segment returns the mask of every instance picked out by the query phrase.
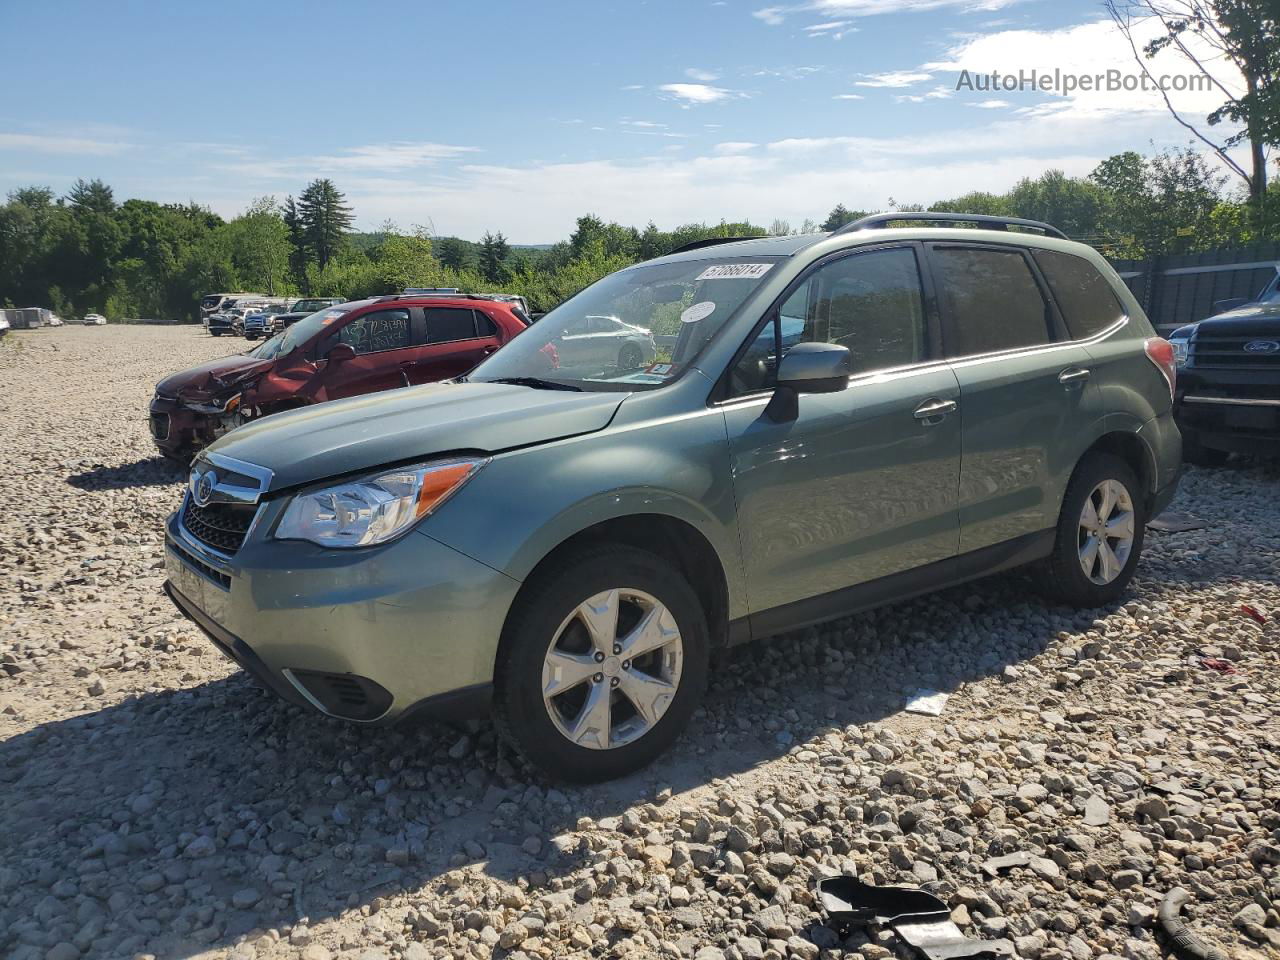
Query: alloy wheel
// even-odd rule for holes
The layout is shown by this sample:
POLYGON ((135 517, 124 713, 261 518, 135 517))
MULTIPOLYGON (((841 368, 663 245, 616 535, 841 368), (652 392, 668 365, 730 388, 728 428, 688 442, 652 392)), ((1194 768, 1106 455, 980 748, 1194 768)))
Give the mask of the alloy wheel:
POLYGON ((560 625, 548 647, 543 666, 542 687, 544 704, 557 730, 569 741, 586 749, 613 749, 635 741, 653 729, 673 702, 680 683, 684 656, 683 642, 677 623, 667 607, 650 594, 634 589, 619 588, 600 592, 582 602, 560 625))
POLYGON ((1106 479, 1097 485, 1086 499, 1079 519, 1078 552, 1081 569, 1089 580, 1098 585, 1107 585, 1120 576, 1129 559, 1135 539, 1135 514, 1131 496, 1124 484, 1114 479, 1106 479))

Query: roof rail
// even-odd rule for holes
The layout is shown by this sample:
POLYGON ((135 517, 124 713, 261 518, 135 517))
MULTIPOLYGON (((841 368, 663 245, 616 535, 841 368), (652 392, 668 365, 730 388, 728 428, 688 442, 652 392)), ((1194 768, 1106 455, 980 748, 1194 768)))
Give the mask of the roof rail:
POLYGON ((1025 227, 1041 231, 1047 236, 1065 240, 1069 239, 1061 230, 1047 223, 1023 218, 946 212, 915 212, 907 211, 873 214, 847 224, 833 231, 833 236, 867 229, 887 227, 891 223, 905 221, 926 221, 943 224, 972 223, 981 228, 1007 232, 1011 226, 1025 227))
POLYGON ((756 239, 761 239, 761 237, 736 236, 732 237, 708 238, 689 242, 670 251, 666 255, 680 253, 717 245, 756 239))

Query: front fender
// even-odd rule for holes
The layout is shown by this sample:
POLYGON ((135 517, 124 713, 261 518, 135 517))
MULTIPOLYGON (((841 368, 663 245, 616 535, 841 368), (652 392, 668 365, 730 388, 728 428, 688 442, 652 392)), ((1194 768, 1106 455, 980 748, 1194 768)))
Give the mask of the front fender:
POLYGON ((652 420, 497 455, 440 512, 423 523, 417 530, 522 582, 555 547, 596 524, 621 517, 656 514, 682 521, 701 533, 718 555, 728 587, 730 619, 747 614, 723 414, 714 409, 656 421, 652 420))

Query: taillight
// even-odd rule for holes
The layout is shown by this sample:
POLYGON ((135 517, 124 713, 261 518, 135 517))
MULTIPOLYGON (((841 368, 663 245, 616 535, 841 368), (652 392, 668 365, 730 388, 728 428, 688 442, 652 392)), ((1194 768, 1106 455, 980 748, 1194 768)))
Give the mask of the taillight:
POLYGON ((1171 400, 1174 396, 1176 380, 1176 363, 1173 345, 1168 341, 1159 337, 1154 337, 1146 340, 1144 344, 1146 355, 1156 366, 1167 381, 1170 390, 1171 400))

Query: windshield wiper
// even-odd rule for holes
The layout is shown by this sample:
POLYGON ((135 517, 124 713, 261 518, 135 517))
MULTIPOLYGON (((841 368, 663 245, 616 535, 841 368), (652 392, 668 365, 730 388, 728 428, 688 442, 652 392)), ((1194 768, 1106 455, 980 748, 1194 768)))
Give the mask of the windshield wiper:
POLYGON ((537 389, 558 390, 576 392, 582 392, 582 388, 569 384, 536 377, 522 376, 520 377, 506 377, 485 381, 476 381, 524 386, 537 389))

